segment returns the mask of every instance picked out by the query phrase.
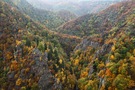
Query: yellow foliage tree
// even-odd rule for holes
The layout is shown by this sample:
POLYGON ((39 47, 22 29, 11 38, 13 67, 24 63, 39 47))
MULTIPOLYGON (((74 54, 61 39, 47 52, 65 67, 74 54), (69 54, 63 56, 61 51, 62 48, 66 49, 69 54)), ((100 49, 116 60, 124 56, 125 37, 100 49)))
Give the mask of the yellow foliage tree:
POLYGON ((135 82, 132 80, 130 80, 128 84, 128 87, 132 87, 135 86, 135 82))
POLYGON ((25 71, 25 73, 28 73, 30 70, 30 68, 26 68, 25 71))
POLYGON ((79 64, 79 60, 77 58, 74 63, 74 65, 78 65, 79 64))
POLYGON ((20 45, 21 43, 21 41, 17 40, 16 41, 16 45, 20 45))
POLYGON ((112 60, 116 59, 115 58, 114 55, 111 55, 110 58, 112 60))
POLYGON ((18 68, 18 63, 15 59, 14 61, 12 61, 10 68, 12 70, 17 70, 18 68))
POLYGON ((101 90, 105 90, 105 85, 103 84, 100 89, 101 90))
POLYGON ((85 71, 81 73, 80 77, 87 77, 88 76, 88 72, 86 71, 85 71))
POLYGON ((22 89, 20 90, 26 90, 26 87, 24 86, 20 88, 22 89))
POLYGON ((106 76, 111 76, 112 74, 110 70, 108 68, 105 73, 106 76))
POLYGON ((129 59, 132 61, 135 61, 135 57, 133 56, 132 55, 129 59))
POLYGON ((60 58, 59 63, 62 64, 62 59, 61 60, 60 58))
POLYGON ((134 57, 135 55, 135 48, 133 51, 134 57))
POLYGON ((57 78, 57 84, 61 83, 60 82, 60 78, 57 78))
POLYGON ((114 88, 112 87, 108 87, 108 90, 114 90, 114 88))
POLYGON ((12 59, 13 56, 11 52, 6 52, 6 55, 5 56, 7 60, 8 60, 12 59))
POLYGON ((103 70, 101 70, 98 74, 98 76, 103 77, 104 77, 104 75, 105 71, 103 70))
POLYGON ((105 66, 104 63, 102 63, 98 65, 98 69, 99 67, 100 69, 104 67, 105 66))
POLYGON ((115 46, 112 46, 111 51, 115 52, 113 51, 115 51, 115 46))
POLYGON ((18 80, 17 78, 16 85, 19 86, 20 86, 22 82, 22 79, 20 77, 18 80))

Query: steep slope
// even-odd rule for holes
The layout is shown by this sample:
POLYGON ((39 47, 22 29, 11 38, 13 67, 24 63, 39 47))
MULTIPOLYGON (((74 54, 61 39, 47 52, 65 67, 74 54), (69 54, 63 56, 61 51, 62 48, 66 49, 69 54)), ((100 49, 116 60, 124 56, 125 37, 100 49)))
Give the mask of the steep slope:
POLYGON ((77 16, 73 13, 69 11, 65 10, 61 10, 57 12, 58 17, 59 16, 66 22, 76 18, 77 16))
MULTIPOLYGON (((135 70, 133 69, 135 64, 135 32, 135 4, 135 0, 125 2, 114 5, 118 7, 113 6, 102 12, 97 15, 99 19, 95 19, 96 21, 102 19, 103 22, 96 24, 98 26, 97 31, 101 29, 103 33, 97 34, 99 35, 94 35, 89 37, 85 37, 79 45, 77 45, 72 54, 69 61, 66 66, 73 74, 72 76, 68 76, 72 78, 71 82, 72 82, 70 86, 68 86, 68 82, 64 81, 63 82, 64 88, 67 89, 73 90, 77 89, 84 90, 134 90, 135 88, 135 70), (108 23, 112 26, 108 25, 102 29, 102 27, 100 27, 105 20, 103 19, 109 19, 111 23, 108 23), (122 11, 120 12, 118 11, 119 7, 123 7, 122 11), (112 25, 115 24, 114 26, 112 25)), ((68 71, 64 71, 64 75, 67 75, 68 71)), ((59 78, 61 78, 60 75, 59 78)))
POLYGON ((57 38, 49 33, 46 28, 30 19, 30 17, 24 15, 16 9, 16 7, 11 6, 7 3, 0 1, 0 12, 1 12, 0 16, 1 20, 0 27, 0 89, 8 90, 9 89, 14 89, 18 90, 23 89, 38 89, 45 90, 45 89, 49 90, 61 88, 61 85, 57 83, 57 79, 52 75, 58 72, 58 70, 60 71, 63 66, 65 59, 66 61, 66 55, 63 51, 59 42, 57 38), (64 62, 60 64, 59 60, 62 62, 64 62))
POLYGON ((76 20, 70 21, 63 25, 56 29, 58 30, 56 31, 66 34, 74 35, 82 37, 83 36, 89 36, 93 34, 94 32, 94 34, 98 34, 106 32, 106 31, 111 29, 117 25, 115 24, 120 24, 116 26, 118 27, 116 28, 118 28, 124 25, 124 23, 121 23, 125 21, 124 18, 125 18, 132 13, 134 13, 134 3, 135 3, 133 0, 132 3, 128 3, 128 4, 125 2, 117 4, 118 5, 113 5, 107 9, 97 14, 90 15, 86 15, 78 18, 76 20))
POLYGON ((79 37, 65 34, 64 35, 56 32, 50 31, 44 26, 34 21, 28 16, 19 11, 13 3, 13 5, 0 1, 0 21, 1 19, 0 28, 0 89, 9 90, 7 89, 24 90, 58 90, 130 90, 134 90, 135 84, 135 48, 135 4, 134 0, 129 1, 117 4, 96 15, 86 15, 86 17, 81 17, 77 19, 74 25, 76 25, 84 23, 84 30, 88 27, 86 35, 91 37, 85 37, 80 44, 76 45, 81 40, 80 37, 86 34, 80 34, 81 30, 78 33, 74 32, 75 35, 76 33, 79 37), (94 30, 89 36, 89 27, 94 30), (70 50, 71 52, 75 46, 74 52, 70 56, 70 50), (68 51, 67 55, 64 51, 68 51), (67 58, 68 54, 68 60, 67 58))
POLYGON ((33 18, 32 19, 37 21, 43 24, 48 28, 55 28, 59 26, 60 25, 65 22, 62 18, 55 13, 50 11, 44 10, 39 9, 35 8, 25 0, 3 0, 9 3, 10 5, 15 6, 23 13, 29 16, 31 17, 29 18, 33 18))
POLYGON ((89 35, 90 29, 89 31, 88 24, 88 20, 93 16, 91 15, 87 14, 89 15, 85 15, 78 18, 74 20, 72 20, 64 24, 57 28, 56 29, 57 32, 65 34, 74 35, 81 37, 84 36, 86 35, 84 34, 89 35))
POLYGON ((57 37, 61 45, 68 57, 69 60, 70 56, 70 53, 72 53, 74 49, 82 40, 82 39, 76 36, 74 36, 66 34, 62 34, 55 32, 53 32, 53 35, 57 37))
POLYGON ((61 34, 54 32, 50 31, 50 29, 47 29, 49 27, 50 28, 53 30, 52 28, 56 27, 61 24, 58 22, 60 21, 62 23, 66 22, 76 17, 77 16, 68 11, 62 11, 55 13, 48 11, 37 9, 33 7, 27 2, 24 0, 3 0, 5 1, 16 8, 20 11, 22 12, 20 13, 27 15, 25 16, 29 17, 34 20, 39 22, 41 24, 39 25, 45 27, 48 32, 52 34, 56 34, 54 35, 59 38, 60 42, 64 48, 65 52, 69 55, 69 54, 73 49, 80 41, 81 40, 77 37, 78 38, 74 38, 74 36, 61 34), (72 43, 72 46, 68 45, 67 42, 70 43, 72 43), (65 47, 65 45, 69 47, 71 49, 67 49, 67 47, 65 47), (46 22, 45 23, 41 21, 44 21, 46 18, 46 22), (64 40, 64 39, 67 41, 66 43, 64 40), (57 18, 58 17, 60 18, 57 18), (66 36, 68 37, 65 37, 66 36))

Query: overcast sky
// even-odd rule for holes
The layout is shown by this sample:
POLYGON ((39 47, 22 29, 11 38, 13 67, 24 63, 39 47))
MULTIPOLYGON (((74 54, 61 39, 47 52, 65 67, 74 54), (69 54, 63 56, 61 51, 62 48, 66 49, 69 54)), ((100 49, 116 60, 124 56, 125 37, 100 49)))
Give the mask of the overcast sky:
POLYGON ((101 1, 123 1, 121 0, 26 0, 30 3, 35 3, 33 4, 37 3, 41 2, 40 3, 44 2, 50 4, 54 4, 62 2, 74 2, 74 3, 82 1, 98 1, 96 2, 101 1))
POLYGON ((26 1, 31 1, 32 2, 37 1, 50 2, 70 2, 68 1, 73 2, 86 1, 121 1, 119 0, 28 0, 26 1))
MULTIPOLYGON (((43 1, 53 2, 60 1, 66 1, 64 2, 69 1, 117 1, 115 0, 40 0, 43 1)), ((33 1, 34 1, 35 0, 33 0, 33 1)))
POLYGON ((59 1, 65 2, 69 1, 73 2, 82 1, 91 1, 89 0, 39 0, 41 1, 54 2, 61 2, 59 1))

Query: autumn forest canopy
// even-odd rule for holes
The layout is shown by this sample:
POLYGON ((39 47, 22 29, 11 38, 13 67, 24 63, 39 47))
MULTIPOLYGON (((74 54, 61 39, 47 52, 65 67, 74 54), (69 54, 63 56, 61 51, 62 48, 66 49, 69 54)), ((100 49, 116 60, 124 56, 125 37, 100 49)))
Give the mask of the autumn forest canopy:
POLYGON ((135 90, 135 0, 75 0, 77 1, 69 0, 4 0, 0 0, 0 90, 135 90))

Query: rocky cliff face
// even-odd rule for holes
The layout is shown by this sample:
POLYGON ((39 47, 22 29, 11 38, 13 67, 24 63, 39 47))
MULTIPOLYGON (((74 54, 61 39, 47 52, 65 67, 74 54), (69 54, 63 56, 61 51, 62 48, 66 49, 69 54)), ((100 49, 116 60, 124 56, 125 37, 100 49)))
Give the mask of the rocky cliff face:
POLYGON ((40 89, 41 90, 56 90, 61 88, 61 86, 56 83, 56 79, 51 73, 48 67, 47 60, 48 60, 47 57, 48 57, 46 52, 42 54, 38 49, 34 49, 36 50, 33 50, 32 56, 34 61, 36 62, 34 63, 36 64, 32 65, 32 72, 30 72, 37 76, 41 76, 39 78, 38 85, 40 89))
MULTIPOLYGON (((1 65, 0 72, 0 89, 8 90, 12 89, 19 90, 30 90, 75 90, 130 90, 134 89, 135 85, 135 36, 134 32, 135 24, 135 18, 134 11, 133 7, 135 7, 134 1, 127 3, 120 4, 121 7, 124 4, 124 6, 133 6, 125 9, 121 8, 125 12, 123 13, 116 9, 118 8, 110 9, 106 11, 100 13, 96 20, 101 23, 96 23, 95 20, 91 21, 90 25, 93 24, 101 33, 97 35, 93 31, 91 37, 84 38, 80 44, 76 46, 76 40, 80 41, 81 39, 77 39, 76 37, 64 38, 61 39, 61 35, 59 35, 59 39, 57 41, 57 33, 56 36, 49 35, 49 33, 41 30, 45 28, 40 27, 40 24, 36 25, 32 20, 27 18, 16 10, 10 10, 11 6, 0 0, 0 6, 2 6, 2 23, 0 23, 2 27, 0 31, 0 67, 1 65), (115 22, 116 23, 115 27, 105 23, 109 20, 105 20, 107 16, 114 19, 113 15, 119 12, 123 16, 118 19, 123 21, 117 23, 117 19, 115 22), (65 42, 62 45, 68 53, 75 47, 73 53, 66 58, 66 56, 59 42, 65 42), (105 21, 104 26, 100 28, 100 26, 103 22, 100 21, 105 21), (118 11, 114 13, 113 12, 109 13, 112 9, 114 11, 118 11)), ((115 18, 119 17, 118 13, 115 18)))
POLYGON ((100 43, 93 40, 89 38, 85 38, 87 39, 83 39, 81 43, 75 47, 74 51, 79 50, 86 50, 88 46, 89 47, 97 48, 102 45, 100 43))

